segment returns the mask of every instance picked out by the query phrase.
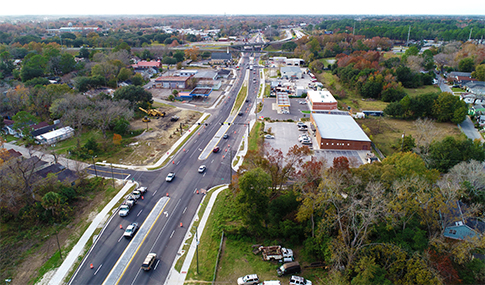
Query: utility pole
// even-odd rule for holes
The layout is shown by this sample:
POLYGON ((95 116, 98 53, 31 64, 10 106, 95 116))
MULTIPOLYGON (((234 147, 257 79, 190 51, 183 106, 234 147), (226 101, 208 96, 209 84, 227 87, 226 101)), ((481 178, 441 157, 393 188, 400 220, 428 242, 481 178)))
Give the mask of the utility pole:
POLYGON ((402 135, 402 138, 401 151, 402 153, 403 151, 403 145, 405 134, 404 132, 402 135))
POLYGON ((60 255, 61 260, 63 259, 62 257, 61 250, 58 238, 57 224, 55 224, 56 236, 56 238, 57 242, 60 255))
POLYGON ((471 28, 468 41, 471 41, 471 37, 473 28, 471 28))
POLYGON ((410 32, 411 26, 409 26, 407 38, 407 41, 406 46, 408 47, 409 42, 410 32))

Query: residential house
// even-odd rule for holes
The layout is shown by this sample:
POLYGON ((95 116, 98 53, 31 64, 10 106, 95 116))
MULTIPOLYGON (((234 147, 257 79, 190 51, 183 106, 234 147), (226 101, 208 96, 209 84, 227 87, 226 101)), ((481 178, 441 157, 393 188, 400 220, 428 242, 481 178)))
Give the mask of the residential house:
POLYGON ((461 93, 460 95, 460 99, 466 103, 469 104, 474 104, 475 100, 476 100, 476 96, 475 94, 467 93, 461 93))
POLYGON ((475 100, 474 104, 485 105, 485 96, 477 96, 477 98, 475 100))
POLYGON ((54 174, 59 182, 66 182, 72 186, 74 186, 76 181, 80 178, 74 173, 74 172, 69 169, 58 163, 54 163, 56 164, 51 164, 35 172, 36 176, 40 179, 44 179, 48 177, 49 174, 54 174))
POLYGON ((61 128, 57 130, 51 131, 35 137, 36 141, 40 143, 41 144, 47 144, 49 145, 57 142, 58 141, 64 140, 69 138, 73 136, 74 134, 74 130, 72 127, 68 126, 67 127, 61 128))
POLYGON ((478 95, 485 95, 485 82, 483 81, 473 81, 471 82, 465 83, 463 87, 469 92, 478 95))
POLYGON ((475 217, 471 217, 467 215, 467 206, 463 203, 459 201, 455 201, 450 205, 448 213, 440 213, 444 229, 443 235, 448 238, 460 240, 464 240, 470 238, 481 235, 485 232, 485 222, 480 219, 475 217))
POLYGON ((470 82, 478 81, 477 79, 469 77, 470 76, 456 76, 454 77, 453 78, 453 82, 461 87, 464 87, 464 85, 470 82))

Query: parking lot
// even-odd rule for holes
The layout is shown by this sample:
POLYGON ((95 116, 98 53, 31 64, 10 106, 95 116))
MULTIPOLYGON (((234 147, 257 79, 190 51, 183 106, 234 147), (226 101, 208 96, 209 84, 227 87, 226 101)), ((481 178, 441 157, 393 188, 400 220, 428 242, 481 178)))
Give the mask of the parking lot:
MULTIPOLYGON (((312 143, 309 147, 314 150, 314 157, 323 158, 327 161, 327 166, 331 166, 334 158, 344 156, 348 158, 351 164, 351 167, 357 167, 365 163, 366 155, 369 151, 338 150, 325 150, 313 149, 313 146, 317 146, 317 141, 313 135, 307 131, 299 131, 296 122, 277 122, 273 123, 265 122, 265 132, 271 131, 269 132, 274 135, 274 139, 265 139, 265 142, 269 143, 270 146, 275 149, 280 149, 285 155, 289 149, 295 145, 304 145, 298 141, 300 135, 306 134, 312 139, 312 143)), ((305 123, 309 126, 309 122, 305 123)))

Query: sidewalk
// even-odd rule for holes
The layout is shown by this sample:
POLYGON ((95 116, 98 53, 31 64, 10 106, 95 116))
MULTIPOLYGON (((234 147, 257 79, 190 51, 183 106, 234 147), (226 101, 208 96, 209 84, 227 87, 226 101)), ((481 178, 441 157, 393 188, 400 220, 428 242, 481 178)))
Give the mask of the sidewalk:
MULTIPOLYGON (((137 184, 131 182, 127 182, 124 186, 118 193, 103 209, 94 219, 91 224, 64 260, 60 267, 56 271, 52 278, 50 279, 49 284, 65 284, 64 279, 69 272, 72 267, 78 259, 78 257, 84 253, 84 248, 96 229, 109 217, 115 216, 110 213, 111 209, 115 206, 118 201, 124 197, 130 188, 137 184)), ((80 266, 83 267, 84 259, 80 266)), ((103 224, 106 226, 108 223, 103 224)), ((92 244, 94 245, 97 240, 92 244)), ((104 231, 102 230, 100 234, 104 231)))
MULTIPOLYGON (((175 269, 175 265, 178 259, 178 257, 174 260, 169 274, 165 283, 165 285, 179 285, 184 284, 187 274, 195 254, 197 246, 197 242, 195 238, 193 238, 191 243, 185 259, 180 272, 175 269)), ((213 206, 218 195, 222 191, 228 188, 228 185, 223 185, 225 186, 217 190, 212 194, 210 199, 197 228, 197 235, 199 239, 202 235, 213 206)), ((179 257, 183 255, 182 249, 185 244, 185 241, 193 237, 189 229, 186 235, 178 251, 179 257)), ((195 221, 197 221, 200 214, 199 211, 203 201, 202 201, 197 212, 192 221, 189 228, 191 229, 195 221)))

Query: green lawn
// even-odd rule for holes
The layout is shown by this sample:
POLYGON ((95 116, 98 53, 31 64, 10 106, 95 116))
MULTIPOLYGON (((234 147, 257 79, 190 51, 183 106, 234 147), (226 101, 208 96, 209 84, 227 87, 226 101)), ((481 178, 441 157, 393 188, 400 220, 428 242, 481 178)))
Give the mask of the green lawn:
POLYGON ((434 93, 441 92, 439 87, 431 85, 426 85, 428 86, 424 86, 417 88, 405 88, 405 92, 409 95, 411 96, 415 96, 424 94, 429 93, 434 93))
POLYGON ((231 112, 234 116, 244 102, 245 99, 247 95, 247 86, 242 86, 239 93, 238 94, 232 110, 231 111, 231 112))

